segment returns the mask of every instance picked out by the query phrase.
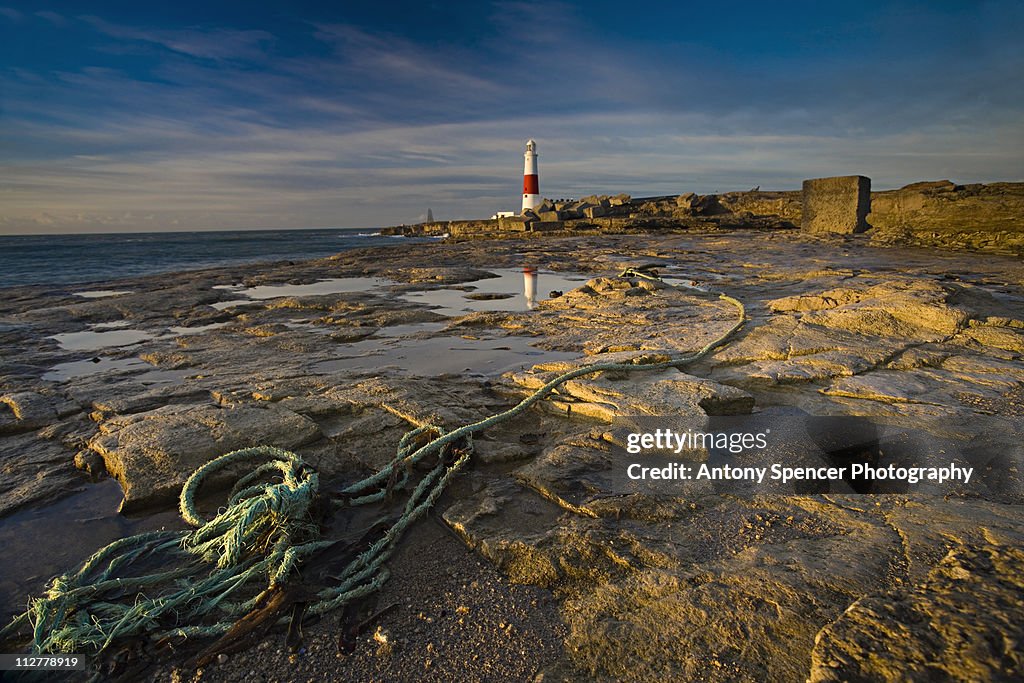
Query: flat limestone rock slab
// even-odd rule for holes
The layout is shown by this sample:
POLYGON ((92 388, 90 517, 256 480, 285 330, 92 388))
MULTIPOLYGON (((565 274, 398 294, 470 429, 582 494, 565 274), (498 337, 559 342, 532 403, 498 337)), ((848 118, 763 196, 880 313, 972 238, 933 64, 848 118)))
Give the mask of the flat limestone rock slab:
POLYGON ((52 402, 44 396, 34 392, 24 391, 0 396, 0 434, 24 432, 33 430, 52 423, 58 419, 58 414, 52 402))
POLYGON ((553 553, 546 547, 557 542, 557 536, 552 532, 563 512, 554 504, 523 493, 523 487, 509 478, 492 481, 483 489, 474 495, 460 499, 443 513, 443 519, 465 542, 495 564, 514 581, 546 586, 559 579, 559 569, 552 561, 553 553))
POLYGON ((35 434, 24 433, 6 437, 3 442, 5 456, 0 461, 0 518, 22 507, 41 501, 52 501, 75 491, 75 487, 83 483, 83 476, 76 471, 73 465, 74 452, 55 440, 42 438, 35 434))
MULTIPOLYGON (((542 407, 564 414, 571 407, 571 413, 609 422, 616 418, 640 415, 668 416, 673 415, 699 416, 748 414, 754 406, 754 398, 743 390, 680 372, 671 368, 664 371, 648 371, 641 369, 631 371, 598 373, 565 382, 554 395, 543 402, 542 407)), ((506 375, 512 382, 526 390, 535 390, 572 367, 573 364, 559 364, 554 371, 551 365, 535 366, 533 370, 506 375)), ((582 362, 601 362, 604 357, 591 357, 582 362)), ((616 354, 616 361, 625 360, 624 355, 632 356, 637 354, 616 354)))
POLYGON ((787 495, 802 493, 853 493, 848 483, 841 480, 809 482, 779 481, 769 477, 762 481, 729 481, 692 478, 685 480, 630 478, 629 467, 663 468, 673 463, 686 465, 694 473, 703 463, 712 469, 725 464, 739 468, 769 468, 777 462, 789 467, 836 467, 822 448, 827 439, 796 420, 787 421, 761 415, 719 418, 685 416, 647 418, 640 416, 616 420, 608 429, 600 427, 589 432, 569 435, 558 440, 512 473, 517 480, 564 509, 584 516, 624 518, 638 513, 644 519, 649 519, 650 502, 668 499, 691 501, 714 494, 751 497, 768 494, 787 495), (681 434, 687 430, 715 432, 725 430, 752 433, 764 432, 766 448, 726 454, 711 446, 678 444, 630 453, 628 447, 630 435, 649 433, 666 426, 681 434))
POLYGON ((874 335, 863 335, 844 330, 833 330, 786 315, 775 317, 753 328, 744 336, 715 355, 714 361, 741 382, 745 374, 751 381, 804 382, 855 374, 872 368, 898 353, 908 345, 906 341, 874 335))
POLYGON ((835 683, 854 680, 888 681, 925 680, 1014 680, 1024 666, 1024 656, 1018 644, 1024 639, 1024 624, 1020 617, 1024 604, 1024 551, 1019 547, 984 545, 952 549, 929 573, 926 579, 907 589, 869 595, 857 601, 816 636, 809 682, 814 683, 835 683))
POLYGON ((595 416, 611 419, 618 416, 641 415, 729 415, 750 413, 755 400, 745 391, 700 378, 673 371, 658 378, 646 377, 642 371, 617 381, 605 376, 587 380, 583 379, 571 380, 564 385, 562 391, 578 400, 595 406, 595 416))
POLYGON ((844 286, 765 300, 768 316, 757 316, 736 341, 717 352, 711 360, 713 379, 747 389, 759 397, 761 392, 775 392, 775 398, 802 392, 800 403, 805 410, 888 416, 906 421, 942 414, 952 417, 961 413, 992 414, 1015 410, 1024 377, 1021 352, 1021 323, 1016 317, 989 315, 1002 304, 971 285, 898 275, 881 280, 854 275, 845 279, 844 286), (817 402, 802 385, 822 397, 817 402))
POLYGON ((743 337, 716 354, 715 362, 725 366, 723 377, 742 384, 746 382, 791 383, 820 381, 868 372, 923 344, 947 341, 965 329, 970 318, 970 311, 950 302, 953 291, 936 283, 896 279, 879 284, 862 287, 847 287, 771 300, 765 303, 774 315, 764 322, 753 326, 743 337))
POLYGON ((970 316, 969 311, 961 306, 950 302, 956 292, 954 288, 928 281, 895 278, 888 281, 862 288, 847 287, 828 290, 820 293, 786 297, 766 302, 774 312, 808 312, 802 319, 825 327, 875 335, 922 337, 935 333, 942 335, 954 334, 964 328, 970 316))
POLYGON ((970 396, 976 401, 980 399, 994 401, 1018 387, 1021 381, 1013 375, 1020 373, 983 372, 977 364, 970 372, 950 372, 942 368, 926 368, 911 372, 883 369, 856 376, 838 378, 821 391, 827 395, 855 398, 893 404, 918 403, 939 406, 955 406, 962 397, 970 396))
POLYGON ((1009 351, 1019 354, 1024 354, 1024 334, 1017 330, 1007 327, 983 325, 978 325, 965 330, 964 335, 984 347, 992 347, 1009 351))
MULTIPOLYGON (((1019 642, 1020 575, 1021 508, 982 501, 949 501, 937 496, 699 496, 687 499, 642 495, 619 497, 619 508, 599 510, 597 516, 552 505, 532 489, 497 483, 450 506, 444 518, 466 541, 517 580, 549 586, 562 598, 562 615, 570 630, 566 643, 569 670, 575 677, 604 680, 803 681, 826 665, 837 673, 819 680, 860 680, 843 652, 908 653, 916 662, 951 644, 954 652, 981 645, 1019 642), (980 570, 978 583, 961 590, 939 587, 934 607, 915 608, 913 597, 942 573, 963 576, 980 570), (913 611, 900 606, 875 620, 870 609, 854 620, 860 605, 885 605, 870 595, 905 595, 913 611), (950 543, 966 548, 984 547, 988 563, 972 556, 947 570, 943 559, 950 543), (958 615, 937 640, 928 633, 928 619, 911 621, 913 612, 924 615, 958 615), (974 620, 975 610, 962 603, 976 584, 992 616, 974 620), (830 642, 818 633, 834 629, 830 642), (871 635, 882 625, 887 627, 882 636, 871 635), (855 629, 841 626, 849 618, 855 629)), ((982 650, 977 674, 1002 670, 993 650, 982 650)), ((900 657, 885 654, 877 659, 891 662, 893 668, 900 657)), ((870 675, 869 680, 898 680, 870 675)))
POLYGON ((124 493, 121 511, 125 512, 175 500, 187 478, 200 466, 216 457, 239 448, 266 444, 292 450, 320 439, 322 435, 315 421, 274 404, 225 407, 192 404, 167 406, 150 411, 117 417, 101 424, 100 431, 88 445, 102 456, 108 472, 120 482, 124 493))
POLYGON ((878 371, 866 375, 842 378, 835 382, 822 392, 830 395, 851 397, 891 403, 931 403, 926 397, 936 388, 932 383, 908 373, 889 371, 878 371))

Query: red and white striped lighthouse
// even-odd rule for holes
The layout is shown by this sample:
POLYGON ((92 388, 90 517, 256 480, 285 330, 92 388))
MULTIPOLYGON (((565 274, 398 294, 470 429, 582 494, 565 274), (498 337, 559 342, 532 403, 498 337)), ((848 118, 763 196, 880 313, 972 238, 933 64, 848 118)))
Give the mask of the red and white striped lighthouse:
POLYGON ((525 154, 522 211, 535 208, 542 200, 539 194, 539 186, 537 165, 536 142, 532 139, 527 141, 525 154))

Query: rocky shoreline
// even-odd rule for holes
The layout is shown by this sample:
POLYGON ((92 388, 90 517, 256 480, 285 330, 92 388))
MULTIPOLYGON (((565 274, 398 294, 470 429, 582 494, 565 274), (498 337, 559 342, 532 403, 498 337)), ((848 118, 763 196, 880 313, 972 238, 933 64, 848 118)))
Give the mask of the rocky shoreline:
MULTIPOLYGON (((1020 259, 901 246, 872 236, 814 236, 770 225, 746 231, 721 220, 680 234, 546 234, 543 239, 476 240, 347 251, 327 260, 222 268, 76 287, 9 287, 0 306, 0 438, 4 454, 0 523, 112 475, 123 489, 122 513, 146 519, 171 508, 183 481, 197 466, 231 449, 268 442, 298 452, 330 482, 349 481, 385 464, 412 419, 459 426, 507 408, 559 371, 596 359, 693 353, 730 326, 736 313, 711 292, 724 292, 744 302, 749 320, 736 340, 693 366, 642 377, 610 373, 575 380, 539 409, 478 439, 475 466, 442 497, 434 517, 411 531, 376 607, 398 604, 365 633, 354 656, 339 657, 333 617, 309 628, 305 654, 288 656, 281 634, 203 670, 205 680, 304 680, 342 669, 366 679, 511 680, 848 680, 1013 679, 1023 671, 1019 614, 1024 602, 1020 416, 1024 410, 1024 269, 1020 259), (675 492, 632 488, 621 480, 623 420, 641 415, 708 420, 738 415, 779 425, 796 414, 859 418, 889 435, 882 461, 902 463, 921 451, 899 445, 901 437, 979 469, 970 486, 880 487, 864 496, 841 484, 810 490, 691 487, 675 492), (526 264, 540 269, 536 308, 514 305, 506 286, 526 264), (655 269, 679 288, 618 276, 627 266, 655 269)), ((180 656, 140 671, 155 680, 198 678, 180 656)), ((822 448, 807 444, 775 456, 810 465, 828 460, 822 448)), ((34 582, 25 576, 4 579, 10 597, 34 582)), ((98 537, 80 540, 81 560, 95 549, 98 537)), ((767 198, 783 221, 787 197, 767 198)), ((920 188, 913 192, 970 193, 969 189, 920 188)), ((750 196, 717 205, 752 206, 750 196)), ((137 652, 125 667, 147 663, 137 652)))
MULTIPOLYGON (((444 221, 386 228, 384 234, 417 235, 448 235, 460 240, 518 236, 644 233, 687 233, 742 229, 783 230, 800 228, 804 218, 806 200, 802 191, 769 191, 757 189, 705 195, 689 193, 659 197, 633 198, 626 194, 544 202, 534 211, 517 216, 480 220, 444 221)), ((946 250, 959 250, 1024 256, 1024 183, 957 184, 944 180, 913 183, 898 189, 869 192, 867 223, 869 238, 879 245, 914 246, 946 250)))

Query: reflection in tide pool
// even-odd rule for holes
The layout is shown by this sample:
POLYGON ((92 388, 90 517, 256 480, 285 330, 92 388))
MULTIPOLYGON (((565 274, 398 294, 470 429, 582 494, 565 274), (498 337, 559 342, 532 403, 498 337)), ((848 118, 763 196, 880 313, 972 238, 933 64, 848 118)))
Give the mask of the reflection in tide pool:
POLYGON ((367 292, 375 288, 396 284, 395 282, 382 278, 360 277, 330 278, 307 284, 297 285, 292 284, 270 285, 261 285, 250 287, 238 285, 217 285, 212 288, 230 291, 245 298, 215 303, 212 307, 222 310, 229 307, 255 301, 283 297, 318 296, 345 293, 367 292))
POLYGON ((154 335, 140 330, 118 329, 112 329, 105 331, 97 331, 91 330, 57 334, 49 337, 56 340, 62 349, 71 351, 94 350, 110 347, 116 347, 127 346, 153 339, 154 335))
POLYGON ((100 373, 111 372, 122 374, 132 373, 132 379, 144 385, 179 382, 191 373, 186 370, 176 370, 160 369, 138 358, 122 358, 118 359, 103 357, 67 362, 54 365, 41 378, 46 381, 61 382, 81 377, 100 373))
POLYGON ((448 288, 409 292, 401 295, 402 300, 431 306, 435 312, 445 315, 455 317, 478 311, 528 311, 536 305, 539 291, 543 300, 552 289, 564 292, 583 286, 591 278, 587 274, 544 271, 528 267, 523 269, 491 269, 498 277, 473 281, 474 292, 468 294, 460 289, 448 288), (496 298, 484 298, 492 294, 496 298))
POLYGON ((536 268, 529 266, 523 267, 524 289, 524 294, 527 308, 531 310, 536 306, 536 295, 538 279, 538 274, 536 268))

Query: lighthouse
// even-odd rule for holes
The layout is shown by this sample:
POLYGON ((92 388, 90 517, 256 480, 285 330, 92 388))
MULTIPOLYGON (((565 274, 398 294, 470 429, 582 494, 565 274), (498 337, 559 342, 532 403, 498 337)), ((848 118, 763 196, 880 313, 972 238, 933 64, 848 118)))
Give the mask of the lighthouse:
POLYGON ((539 194, 539 187, 537 165, 536 142, 532 139, 527 141, 524 157, 524 173, 523 192, 522 211, 535 208, 541 202, 541 198, 539 194))

